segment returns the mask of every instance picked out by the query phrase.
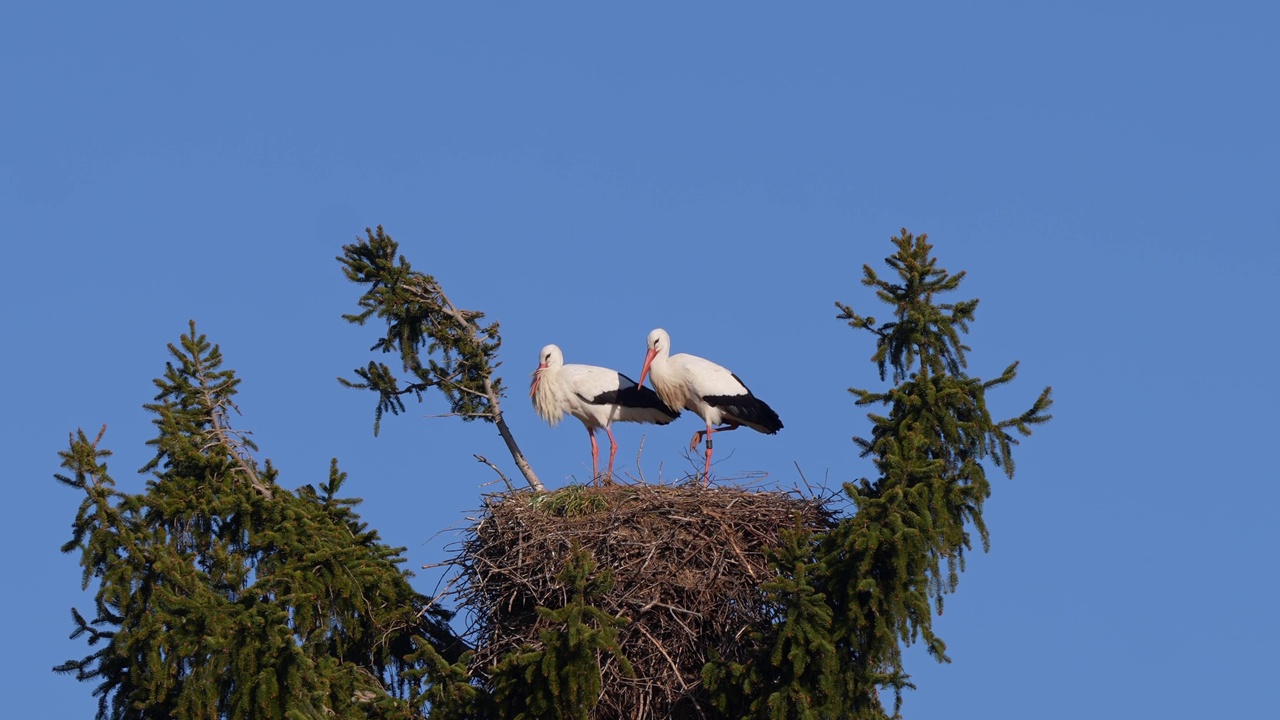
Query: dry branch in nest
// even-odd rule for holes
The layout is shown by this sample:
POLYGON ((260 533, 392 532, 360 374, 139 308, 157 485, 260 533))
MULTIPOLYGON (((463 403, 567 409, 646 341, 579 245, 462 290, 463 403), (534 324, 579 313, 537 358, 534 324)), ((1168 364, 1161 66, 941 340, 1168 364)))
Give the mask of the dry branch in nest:
POLYGON ((811 531, 831 527, 832 515, 821 501, 786 492, 641 484, 598 487, 571 486, 552 493, 514 492, 490 496, 478 522, 470 529, 458 559, 464 582, 457 601, 475 615, 468 634, 477 651, 471 673, 482 678, 504 654, 527 645, 537 646, 541 629, 535 607, 564 607, 568 591, 556 578, 575 543, 591 553, 600 569, 612 572, 613 588, 593 603, 603 611, 632 621, 618 632, 622 652, 634 668, 634 675, 626 678, 612 658, 602 658, 602 694, 594 718, 697 717, 701 669, 714 652, 727 660, 743 660, 750 631, 772 621, 759 585, 773 576, 766 552, 780 545, 780 533, 800 527, 811 531))

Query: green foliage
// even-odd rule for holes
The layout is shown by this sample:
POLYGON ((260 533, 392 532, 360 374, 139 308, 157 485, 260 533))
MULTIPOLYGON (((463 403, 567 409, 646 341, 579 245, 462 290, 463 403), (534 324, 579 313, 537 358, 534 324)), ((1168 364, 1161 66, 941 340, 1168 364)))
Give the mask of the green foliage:
POLYGON ((766 603, 776 609, 778 616, 771 633, 754 632, 749 642, 759 649, 759 655, 750 663, 709 663, 704 670, 704 684, 711 689, 710 700, 723 717, 767 718, 771 720, 821 720, 845 715, 845 700, 836 684, 841 662, 833 639, 833 610, 810 578, 816 567, 813 551, 813 536, 797 528, 783 537, 784 544, 772 558, 779 575, 762 585, 766 603))
POLYGON ((438 648, 437 655, 455 661, 461 650, 445 623, 448 617, 410 587, 399 548, 385 546, 352 509, 360 501, 337 496, 346 477, 333 460, 327 481, 291 492, 277 485, 277 469, 255 463, 252 443, 229 423, 238 381, 232 371, 221 369, 222 355, 192 326, 174 347, 154 402, 145 406, 156 415, 155 457, 142 469, 152 475, 142 494, 118 491, 105 463, 110 453, 79 430, 61 456, 66 473, 56 479, 85 494, 63 552, 80 552, 84 588, 97 583, 92 621, 73 609, 74 637, 85 636, 93 652, 54 669, 96 684, 100 718, 227 718, 412 717, 423 688, 411 674, 422 646, 438 648))
POLYGON ((370 350, 398 354, 402 369, 410 378, 402 382, 386 364, 371 361, 367 367, 353 370, 362 382, 339 379, 346 386, 374 390, 379 396, 375 420, 375 433, 385 410, 397 414, 405 410, 402 396, 412 393, 420 401, 424 392, 434 386, 446 395, 453 413, 468 421, 481 418, 493 421, 492 397, 502 394, 501 381, 492 375, 501 341, 497 322, 481 327, 477 321, 484 317, 484 313, 455 308, 432 276, 413 270, 393 239, 379 226, 376 231, 366 230, 367 238, 345 245, 340 260, 346 278, 368 287, 358 302, 362 312, 342 316, 348 321, 362 326, 372 315, 387 322, 386 332, 370 350), (424 365, 421 349, 427 351, 424 365))
POLYGON ((588 551, 575 544, 558 578, 568 589, 565 605, 558 609, 539 607, 536 611, 547 628, 540 633, 541 647, 527 646, 505 658, 496 669, 493 683, 497 717, 512 720, 587 720, 599 699, 601 690, 600 656, 607 655, 617 662, 625 675, 632 675, 633 669, 621 652, 617 639, 617 630, 629 623, 625 617, 608 615, 590 603, 612 587, 611 573, 596 573, 596 563, 588 551))
POLYGON ((368 286, 358 302, 362 311, 342 317, 353 324, 363 325, 373 315, 386 322, 386 332, 370 349, 384 353, 398 352, 402 369, 409 377, 403 383, 387 364, 370 361, 367 367, 354 369, 361 381, 338 380, 347 387, 373 390, 378 396, 373 430, 376 436, 384 412, 401 413, 405 408, 403 396, 412 393, 420 402, 424 392, 434 387, 446 394, 452 413, 468 421, 480 418, 495 425, 513 459, 529 486, 540 491, 545 489, 523 455, 505 421, 499 404, 504 388, 494 372, 498 366, 497 353, 501 343, 497 323, 479 326, 484 313, 456 308, 433 277, 413 270, 403 255, 398 255, 398 244, 379 226, 376 232, 366 229, 366 238, 344 246, 338 259, 348 280, 368 286))
POLYGON ((528 503, 551 515, 563 517, 576 517, 588 515, 608 509, 609 501, 605 496, 595 491, 592 487, 584 485, 568 485, 557 490, 545 493, 530 494, 527 499, 528 503))
POLYGON ((415 705, 420 707, 424 702, 428 708, 427 720, 482 720, 495 717, 491 694, 484 688, 474 683, 469 670, 473 652, 465 651, 454 660, 450 660, 430 643, 421 638, 417 638, 418 652, 408 658, 420 666, 409 670, 404 674, 411 680, 423 684, 423 691, 417 695, 415 705))
POLYGON ((803 718, 831 716, 838 707, 844 717, 888 718, 879 698, 885 689, 895 694, 894 717, 899 714, 903 690, 912 687, 902 665, 902 648, 921 639, 932 656, 947 663, 945 642, 932 631, 933 611, 942 612, 944 596, 956 588, 973 527, 989 547, 982 507, 991 490, 983 462, 987 460, 1013 477, 1012 429, 1025 436, 1050 417, 1050 388, 1046 388, 1027 411, 1007 420, 994 421, 986 405, 986 391, 1014 380, 1017 362, 991 381, 967 376, 966 347, 959 339, 974 317, 978 301, 938 302, 936 297, 957 289, 965 273, 951 274, 938 266, 926 237, 904 232, 893 241, 898 251, 885 262, 898 276, 886 281, 865 265, 862 284, 875 288, 877 297, 892 308, 893 320, 880 325, 839 302, 840 319, 877 336, 873 360, 883 380, 891 376, 894 385, 882 392, 851 388, 858 405, 884 407, 883 413, 870 412, 871 438, 853 440, 874 461, 879 477, 844 485, 856 512, 804 546, 790 545, 778 555, 779 578, 765 588, 779 618, 769 634, 756 641, 772 651, 749 666, 712 663, 704 674, 715 702, 729 716, 760 718, 803 718))

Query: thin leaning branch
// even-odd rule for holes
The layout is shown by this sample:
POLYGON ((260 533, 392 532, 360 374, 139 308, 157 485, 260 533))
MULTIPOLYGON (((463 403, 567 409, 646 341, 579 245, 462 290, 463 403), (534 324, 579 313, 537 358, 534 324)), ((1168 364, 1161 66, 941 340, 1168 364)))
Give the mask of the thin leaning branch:
POLYGON ((233 430, 225 420, 225 408, 215 407, 211 411, 212 425, 217 442, 229 451, 254 488, 267 499, 272 499, 273 494, 269 486, 263 483, 255 468, 248 450, 241 439, 239 431, 233 430))
MULTIPOLYGON (((500 435, 518 468, 530 486, 537 491, 546 491, 544 487, 521 451, 503 417, 499 395, 494 386, 490 371, 483 374, 483 396, 488 402, 488 415, 497 427, 500 435)), ((441 301, 441 307, 457 324, 468 332, 472 341, 478 342, 472 322, 476 314, 459 310, 448 298, 437 283, 434 289, 441 301)), ((457 385, 459 389, 476 394, 473 390, 457 385)))
POLYGON ((495 472, 504 483, 510 492, 515 490, 511 483, 505 475, 499 468, 482 455, 476 454, 472 455, 481 463, 486 465, 495 471, 495 472))
POLYGON ((398 250, 398 244, 379 227, 376 233, 367 230, 368 238, 343 247, 345 255, 338 257, 349 280, 370 286, 358 303, 364 311, 344 318, 359 325, 375 314, 388 323, 387 334, 370 349, 385 352, 398 351, 407 378, 402 382, 387 365, 373 362, 354 371, 364 382, 338 380, 348 387, 367 388, 379 393, 380 398, 375 417, 375 435, 384 410, 397 414, 404 410, 403 395, 412 393, 418 395, 434 386, 448 397, 453 416, 492 422, 528 485, 539 492, 545 489, 520 449, 501 411, 502 388, 500 379, 493 376, 500 339, 496 323, 482 328, 477 322, 485 314, 456 307, 432 276, 413 270, 398 250), (420 357, 424 347, 428 356, 438 353, 444 357, 420 357))

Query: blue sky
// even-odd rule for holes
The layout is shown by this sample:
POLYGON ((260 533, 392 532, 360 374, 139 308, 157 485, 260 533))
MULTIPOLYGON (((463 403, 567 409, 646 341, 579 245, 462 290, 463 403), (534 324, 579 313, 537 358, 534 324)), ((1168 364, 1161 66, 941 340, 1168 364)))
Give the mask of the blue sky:
MULTIPOLYGON (((494 477, 471 453, 510 464, 493 427, 425 416, 446 411, 437 397, 371 434, 372 400, 334 381, 367 361, 373 333, 342 322, 358 295, 333 258, 367 226, 383 224, 418 268, 436 275, 455 302, 502 323, 507 419, 536 470, 552 487, 589 474, 589 445, 574 421, 550 429, 535 416, 524 391, 543 344, 559 343, 568 361, 604 365, 638 377, 649 329, 665 326, 675 349, 728 365, 779 412, 787 427, 773 438, 741 430, 716 443, 720 477, 767 473, 769 483, 854 480, 871 472, 850 440, 868 427, 845 388, 878 387, 870 340, 835 320, 835 300, 884 317, 859 280, 862 263, 881 264, 899 227, 929 234, 945 268, 970 272, 958 298, 981 297, 969 370, 984 378, 1021 359, 1021 379, 991 400, 998 414, 1020 412, 1047 383, 1055 386, 1055 420, 1017 449, 1018 479, 996 478, 986 514, 993 550, 975 554, 937 625, 955 662, 944 667, 913 651, 906 717, 1257 717, 1274 707, 1274 531, 1276 524, 1274 278, 1280 270, 1280 102, 1275 91, 1277 11, 1263 3, 890 4, 707 5, 384 5, 79 7, 29 3, 0 11, 0 213, 7 236, 3 365, 10 518, 3 526, 10 670, 0 676, 12 716, 88 717, 96 706, 89 686, 48 671, 86 648, 70 640, 69 607, 91 608, 75 558, 59 554, 80 498, 51 479, 69 431, 107 426, 115 480, 138 490, 152 425, 143 410, 172 343, 194 318, 242 377, 241 419, 289 487, 320 482, 337 455, 366 520, 419 566, 440 561, 494 477)), ((699 422, 688 417, 667 428, 618 426, 619 466, 632 472, 642 436, 646 477, 674 479, 691 467, 680 451, 699 422)), ((432 593, 439 578, 424 570, 418 587, 432 593)))

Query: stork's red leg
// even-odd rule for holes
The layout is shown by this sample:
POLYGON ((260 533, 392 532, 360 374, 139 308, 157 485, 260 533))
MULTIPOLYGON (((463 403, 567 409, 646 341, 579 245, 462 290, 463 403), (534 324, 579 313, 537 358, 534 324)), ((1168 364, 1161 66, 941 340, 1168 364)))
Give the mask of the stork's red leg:
POLYGON ((709 485, 709 479, 710 465, 712 453, 712 439, 710 429, 708 430, 705 443, 706 447, 705 452, 704 481, 704 485, 709 485))
MULTIPOLYGON (((708 424, 708 429, 698 431, 693 435, 690 446, 690 450, 694 450, 702 440, 704 436, 709 437, 712 429, 708 424)), ((734 423, 730 423, 714 429, 715 431, 722 432, 734 430, 742 426, 734 423)))
POLYGON ((587 428, 591 443, 592 450, 593 470, 592 483, 597 485, 598 469, 598 446, 594 434, 594 429, 590 428, 587 428))
POLYGON ((613 481, 612 469, 617 449, 616 443, 608 425, 604 427, 609 438, 610 444, 610 450, 607 474, 605 478, 605 482, 612 485, 613 481))
POLYGON ((712 452, 712 445, 711 438, 713 430, 721 432, 729 431, 737 429, 740 425, 732 422, 718 428, 713 428, 710 422, 708 422, 706 431, 701 430, 695 433, 691 441, 690 450, 694 450, 705 435, 706 440, 705 463, 704 476, 709 485, 709 476, 710 460, 712 452))
POLYGON ((704 477, 704 485, 709 485, 710 471, 710 465, 712 453, 712 425, 708 421, 706 432, 706 441, 704 477))

